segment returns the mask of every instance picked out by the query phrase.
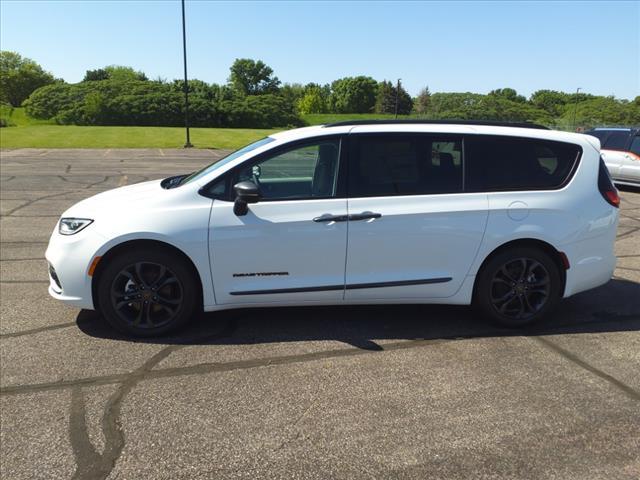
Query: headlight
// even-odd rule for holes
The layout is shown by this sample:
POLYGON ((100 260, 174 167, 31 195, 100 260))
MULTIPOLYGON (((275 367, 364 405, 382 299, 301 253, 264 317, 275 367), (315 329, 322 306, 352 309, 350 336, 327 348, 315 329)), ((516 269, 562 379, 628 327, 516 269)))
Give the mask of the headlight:
POLYGON ((63 235, 72 235, 82 230, 92 223, 94 221, 91 219, 75 218, 61 218, 59 225, 59 233, 63 235))

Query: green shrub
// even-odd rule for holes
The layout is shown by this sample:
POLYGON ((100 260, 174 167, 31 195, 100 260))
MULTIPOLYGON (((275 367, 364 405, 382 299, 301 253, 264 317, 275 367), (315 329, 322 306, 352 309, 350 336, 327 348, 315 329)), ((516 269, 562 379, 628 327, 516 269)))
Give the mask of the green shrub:
POLYGON ((296 111, 293 105, 284 98, 273 94, 265 94, 261 95, 241 97, 222 102, 221 107, 221 111, 223 126, 227 126, 237 128, 266 128, 283 127, 289 125, 301 126, 303 123, 296 111))
MULTIPOLYGON (((133 80, 124 81, 110 80, 84 82, 77 84, 55 84, 36 90, 25 102, 27 113, 34 118, 46 119, 53 118, 57 124, 143 126, 179 126, 184 124, 184 96, 181 82, 167 83, 133 80)), ((229 127, 268 128, 303 124, 292 102, 277 94, 252 95, 244 97, 234 96, 226 89, 201 82, 190 82, 190 124, 195 127, 229 127)))

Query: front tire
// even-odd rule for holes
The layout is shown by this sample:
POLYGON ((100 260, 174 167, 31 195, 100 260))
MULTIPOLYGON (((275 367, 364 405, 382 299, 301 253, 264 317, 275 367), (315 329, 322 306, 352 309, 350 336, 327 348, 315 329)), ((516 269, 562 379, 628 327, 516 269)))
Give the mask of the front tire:
POLYGON ((111 258, 99 278, 97 291, 99 308, 105 320, 116 330, 132 336, 147 337, 161 335, 181 328, 198 312, 198 283, 188 265, 171 251, 160 248, 142 249, 138 248, 111 258))
POLYGON ((540 320, 556 307, 562 295, 562 282, 559 268, 550 256, 540 249, 528 247, 515 247, 500 252, 489 259, 478 274, 473 303, 485 316, 495 323, 511 328, 516 328, 531 324, 540 320))

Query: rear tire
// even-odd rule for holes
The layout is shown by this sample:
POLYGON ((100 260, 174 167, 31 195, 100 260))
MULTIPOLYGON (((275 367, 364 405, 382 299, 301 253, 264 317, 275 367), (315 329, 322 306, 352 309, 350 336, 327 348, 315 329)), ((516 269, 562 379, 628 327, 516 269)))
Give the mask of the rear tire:
POLYGON ((562 282, 560 272, 557 265, 547 253, 539 249, 530 247, 514 247, 498 253, 489 259, 478 274, 474 294, 473 304, 482 314, 493 322, 505 327, 516 328, 531 324, 540 320, 556 307, 562 297, 562 282))
POLYGON ((136 248, 109 259, 98 281, 97 292, 99 309, 106 321, 115 329, 126 334, 139 337, 148 337, 161 335, 181 328, 196 315, 200 308, 199 301, 199 286, 189 265, 172 251, 161 248, 140 249, 136 248))

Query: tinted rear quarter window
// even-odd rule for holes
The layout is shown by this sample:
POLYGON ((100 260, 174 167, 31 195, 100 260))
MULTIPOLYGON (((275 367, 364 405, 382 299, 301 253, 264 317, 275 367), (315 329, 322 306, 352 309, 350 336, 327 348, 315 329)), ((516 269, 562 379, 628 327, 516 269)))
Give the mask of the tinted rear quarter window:
POLYGON ((578 160, 580 146, 559 142, 522 138, 498 136, 474 136, 465 138, 466 187, 466 191, 501 191, 551 189, 560 188, 569 178, 578 160))

